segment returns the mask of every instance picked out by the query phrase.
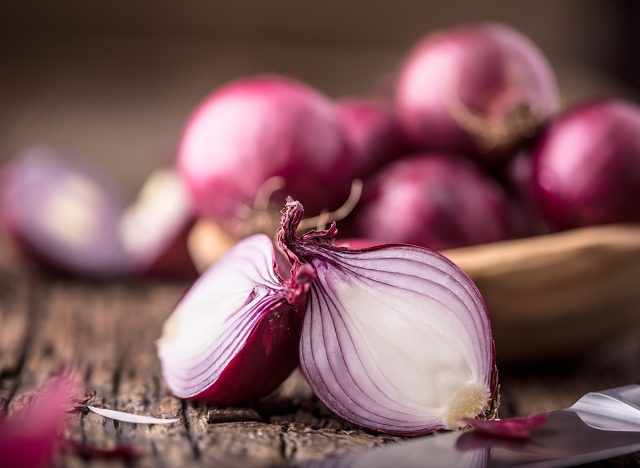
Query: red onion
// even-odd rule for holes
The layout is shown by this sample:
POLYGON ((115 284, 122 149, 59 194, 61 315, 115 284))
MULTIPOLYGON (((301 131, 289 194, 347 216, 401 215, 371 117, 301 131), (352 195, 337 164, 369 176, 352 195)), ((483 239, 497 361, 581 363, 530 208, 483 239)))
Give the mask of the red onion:
POLYGON ((393 163, 384 168, 371 180, 365 184, 365 191, 355 222, 357 236, 383 242, 414 244, 440 250, 455 247, 502 240, 508 238, 510 233, 509 214, 505 198, 498 185, 491 181, 470 162, 456 157, 434 153, 416 155, 393 163))
POLYGON ((538 208, 531 180, 533 171, 533 159, 530 151, 522 151, 513 158, 506 166, 503 176, 505 185, 510 195, 510 201, 512 225, 512 231, 515 237, 526 237, 534 235, 544 234, 550 232, 549 228, 543 220, 538 208))
POLYGON ((483 300, 473 283, 459 268, 438 253, 415 246, 385 245, 363 250, 352 250, 331 245, 336 233, 335 223, 328 231, 312 231, 299 238, 295 234, 303 214, 302 205, 290 199, 282 213, 282 226, 278 233, 279 243, 296 269, 309 264, 315 272, 309 291, 300 345, 300 362, 302 371, 316 394, 328 407, 342 418, 367 428, 395 434, 418 435, 444 428, 456 428, 464 425, 463 418, 490 417, 494 410, 497 382, 493 340, 489 321, 483 300))
POLYGON ((297 348, 304 307, 308 268, 294 268, 291 280, 283 280, 277 270, 273 244, 267 236, 259 234, 242 240, 207 270, 188 292, 165 324, 162 337, 157 344, 165 382, 177 397, 200 400, 219 405, 237 404, 252 401, 267 395, 289 375, 298 364, 297 348))
POLYGON ((351 146, 351 156, 354 161, 354 176, 361 177, 369 174, 401 153, 402 149, 400 130, 395 119, 390 110, 385 107, 383 103, 372 100, 358 99, 343 99, 337 103, 343 129, 351 146))
POLYGON ((316 214, 325 209, 334 209, 347 198, 354 169, 347 164, 349 147, 341 130, 339 117, 334 105, 318 92, 294 80, 273 76, 247 78, 233 82, 217 90, 200 104, 184 130, 178 156, 178 167, 193 192, 195 204, 201 214, 214 220, 226 229, 239 234, 256 231, 254 203, 259 193, 274 177, 283 177, 284 185, 272 200, 278 203, 284 200, 284 194, 290 193, 299 198, 316 214))
POLYGON ((535 149, 533 176, 533 188, 541 211, 546 221, 557 228, 563 229, 589 225, 619 222, 640 222, 640 209, 638 203, 640 199, 640 108, 634 104, 612 100, 605 100, 586 104, 570 109, 549 128, 535 149))
POLYGON ((558 99, 558 92, 552 69, 542 54, 531 41, 506 25, 487 23, 453 28, 431 34, 416 46, 407 59, 400 73, 396 89, 396 107, 401 124, 411 142, 419 148, 458 152, 475 156, 485 162, 491 163, 505 157, 556 110, 558 99))
POLYGON ((124 206, 115 190, 99 176, 81 165, 67 160, 54 150, 43 147, 31 147, 18 154, 3 167, 0 200, 0 211, 3 227, 22 253, 59 271, 82 275, 102 277, 126 274, 134 270, 134 265, 120 244, 117 230, 118 220, 124 206))

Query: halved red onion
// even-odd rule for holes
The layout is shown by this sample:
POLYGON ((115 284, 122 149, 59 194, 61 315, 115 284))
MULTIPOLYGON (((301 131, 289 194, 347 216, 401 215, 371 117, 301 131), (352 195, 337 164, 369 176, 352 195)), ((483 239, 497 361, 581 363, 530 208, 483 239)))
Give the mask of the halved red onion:
POLYGON ((399 119, 408 137, 417 148, 457 152, 476 157, 483 162, 492 163, 505 158, 526 138, 532 136, 537 127, 554 113, 558 104, 558 91, 552 68, 535 44, 520 33, 506 25, 491 23, 483 23, 457 27, 434 32, 417 45, 407 59, 400 73, 396 88, 395 101, 399 119))
POLYGON ((136 265, 136 270, 148 275, 192 279, 197 278, 197 272, 187 247, 189 232, 195 221, 195 211, 192 205, 191 194, 184 181, 174 169, 165 168, 154 171, 149 177, 140 191, 136 200, 124 210, 118 221, 118 234, 124 250, 136 265))
POLYGON ((532 181, 534 193, 540 209, 546 221, 556 228, 564 229, 597 224, 640 221, 640 208, 638 202, 640 198, 640 107, 632 103, 615 100, 602 100, 584 104, 570 109, 553 123, 535 148, 532 181))
POLYGON ((498 184, 485 175, 471 162, 451 155, 434 153, 425 153, 411 156, 385 166, 371 179, 365 182, 365 190, 354 221, 357 236, 379 242, 413 244, 439 250, 456 247, 503 240, 509 237, 511 233, 509 212, 505 196, 498 184))
POLYGON ((131 273, 136 266, 120 244, 117 227, 123 204, 116 190, 102 178, 79 163, 73 162, 55 150, 45 147, 31 147, 20 152, 5 165, 2 171, 0 199, 0 215, 3 226, 23 254, 59 271, 95 277, 108 277, 131 273))
POLYGON ((225 229, 241 235, 255 232, 255 202, 258 195, 274 177, 280 177, 283 183, 270 197, 276 205, 273 231, 277 228, 278 210, 286 194, 292 194, 302 200, 311 212, 316 213, 337 208, 348 196, 353 170, 349 165, 349 146, 341 130, 339 118, 335 105, 319 92, 295 80, 277 76, 259 76, 238 80, 220 88, 202 102, 191 117, 183 133, 177 161, 178 167, 193 193, 196 206, 200 214, 217 222, 225 229))
POLYGON ((352 250, 331 245, 336 233, 335 223, 328 231, 313 231, 298 238, 295 233, 303 213, 301 204, 290 199, 282 213, 282 226, 278 234, 279 243, 294 266, 308 264, 316 271, 309 292, 300 345, 300 361, 302 370, 317 396, 336 414, 356 424, 372 429, 395 434, 418 435, 445 428, 454 429, 465 425, 462 419, 490 417, 494 411, 497 383, 493 338, 484 302, 473 282, 457 267, 443 256, 424 248, 406 245, 385 245, 362 250, 352 250))
POLYGON ((187 293, 165 324, 158 348, 164 379, 171 391, 178 397, 205 401, 214 404, 236 404, 253 401, 269 393, 289 375, 298 364, 297 347, 308 285, 310 268, 295 268, 291 280, 283 280, 277 271, 273 243, 267 236, 259 234, 242 240, 205 272, 187 293))

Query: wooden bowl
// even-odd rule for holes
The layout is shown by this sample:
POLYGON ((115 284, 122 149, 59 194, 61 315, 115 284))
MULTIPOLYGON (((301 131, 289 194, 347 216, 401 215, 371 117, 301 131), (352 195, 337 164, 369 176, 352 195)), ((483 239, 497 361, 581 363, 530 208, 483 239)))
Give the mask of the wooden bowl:
POLYGON ((502 362, 529 359, 561 357, 583 354, 595 346, 633 329, 640 324, 640 225, 611 225, 584 228, 541 236, 448 250, 441 252, 461 267, 474 281, 486 301, 494 332, 498 360, 502 362))

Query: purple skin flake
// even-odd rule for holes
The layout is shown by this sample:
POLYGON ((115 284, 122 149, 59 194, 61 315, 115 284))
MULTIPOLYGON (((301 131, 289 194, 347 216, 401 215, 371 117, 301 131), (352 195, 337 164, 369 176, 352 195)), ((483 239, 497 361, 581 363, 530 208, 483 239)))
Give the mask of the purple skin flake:
POLYGON ((476 432, 485 435, 489 435, 497 437, 512 439, 526 439, 530 437, 532 433, 546 422, 550 413, 542 413, 535 415, 505 419, 487 420, 480 420, 469 418, 464 418, 463 421, 467 424, 473 427, 476 432))

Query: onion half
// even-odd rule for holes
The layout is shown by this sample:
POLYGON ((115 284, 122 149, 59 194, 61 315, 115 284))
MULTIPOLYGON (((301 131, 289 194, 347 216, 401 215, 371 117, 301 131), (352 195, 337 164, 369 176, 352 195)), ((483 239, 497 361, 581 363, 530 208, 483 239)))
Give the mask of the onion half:
POLYGON ((21 254, 56 271, 90 277, 106 278, 130 274, 136 270, 135 262, 127 253, 120 242, 118 231, 118 221, 124 206, 116 189, 96 173, 78 163, 73 162, 54 149, 42 146, 35 146, 24 149, 17 154, 3 167, 0 179, 0 223, 21 254))
POLYGON ((255 235, 241 241, 204 273, 188 292, 164 325, 163 334, 157 345, 165 382, 176 396, 220 405, 235 404, 253 401, 268 394, 289 375, 298 364, 297 349, 304 307, 306 281, 303 277, 305 269, 295 270, 293 279, 285 281, 278 275, 272 241, 266 235, 255 235))
POLYGON ((494 345, 489 321, 481 295, 470 279, 445 257, 427 249, 406 245, 386 245, 360 250, 352 250, 331 245, 336 233, 335 224, 327 231, 311 232, 301 237, 294 235, 303 213, 301 204, 290 199, 282 213, 282 226, 278 234, 279 243, 293 265, 310 264, 316 273, 309 292, 300 345, 300 366, 315 393, 331 410, 348 421, 372 429, 395 434, 418 435, 445 428, 452 429, 464 426, 463 417, 488 418, 495 412, 497 385, 494 345))

